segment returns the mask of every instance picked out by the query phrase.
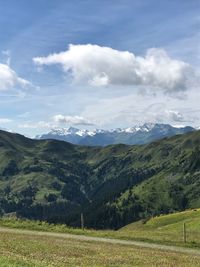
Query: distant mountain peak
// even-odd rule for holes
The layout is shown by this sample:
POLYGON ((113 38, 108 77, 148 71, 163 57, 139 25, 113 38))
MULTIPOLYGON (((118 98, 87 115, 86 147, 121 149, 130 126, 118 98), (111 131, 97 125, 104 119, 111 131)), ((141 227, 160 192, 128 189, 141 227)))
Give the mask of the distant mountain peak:
POLYGON ((66 141, 75 144, 87 145, 94 146, 103 146, 107 145, 120 143, 127 144, 143 144, 160 139, 165 137, 169 137, 178 134, 182 134, 188 132, 196 130, 190 126, 182 127, 175 127, 168 124, 150 123, 144 123, 146 124, 125 128, 119 128, 107 130, 99 129, 91 130, 83 129, 79 129, 74 127, 64 128, 56 128, 52 129, 49 133, 44 134, 40 136, 36 136, 36 139, 53 139, 66 141))

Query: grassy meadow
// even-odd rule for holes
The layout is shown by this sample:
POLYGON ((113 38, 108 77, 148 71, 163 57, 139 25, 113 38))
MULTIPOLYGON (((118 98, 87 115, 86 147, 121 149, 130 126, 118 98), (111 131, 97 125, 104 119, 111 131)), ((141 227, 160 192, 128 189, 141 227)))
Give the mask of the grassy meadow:
POLYGON ((4 227, 18 229, 35 230, 35 234, 28 234, 20 232, 13 233, 5 232, 0 232, 0 267, 35 267, 56 266, 60 267, 65 266, 136 266, 140 267, 151 266, 179 266, 184 267, 200 266, 200 257, 182 253, 169 251, 164 251, 155 249, 138 247, 127 245, 106 243, 93 241, 89 241, 51 236, 40 236, 37 231, 64 233, 121 239, 147 241, 147 242, 174 245, 193 247, 200 247, 200 209, 186 211, 152 218, 146 221, 141 221, 130 224, 116 231, 107 230, 103 231, 87 229, 84 230, 67 227, 66 225, 55 225, 44 222, 15 219, 16 218, 0 218, 0 227, 4 227), (184 245, 182 232, 184 221, 186 225, 187 243, 184 245))
POLYGON ((22 234, 0 233, 0 267, 39 267, 54 266, 58 267, 71 266, 69 267, 78 266, 83 266, 87 267, 92 266, 126 266, 143 267, 160 266, 165 267, 174 266, 178 267, 179 266, 184 267, 200 266, 200 261, 198 256, 189 255, 181 253, 164 251, 147 248, 142 248, 131 246, 98 242, 84 241, 52 237, 37 236, 37 231, 35 235, 28 235, 22 234))
POLYGON ((31 230, 74 234, 101 237, 114 238, 128 240, 147 241, 145 242, 155 243, 192 247, 200 247, 200 209, 193 209, 181 212, 158 216, 145 221, 139 221, 128 225, 116 231, 110 230, 99 230, 87 229, 83 230, 79 228, 72 228, 65 225, 53 224, 49 224, 46 222, 23 220, 11 218, 0 218, 0 226, 12 228, 17 228, 31 230), (183 234, 183 223, 185 223, 186 229, 186 243, 184 243, 183 234))

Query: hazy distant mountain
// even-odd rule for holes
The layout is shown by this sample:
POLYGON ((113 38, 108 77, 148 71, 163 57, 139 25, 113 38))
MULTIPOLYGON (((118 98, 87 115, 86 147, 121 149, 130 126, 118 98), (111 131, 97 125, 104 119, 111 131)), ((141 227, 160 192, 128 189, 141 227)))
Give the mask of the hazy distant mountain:
POLYGON ((92 146, 104 146, 112 144, 118 144, 120 143, 133 145, 134 144, 143 144, 166 137, 170 137, 178 134, 182 134, 196 130, 190 126, 182 127, 174 127, 168 124, 160 124, 146 123, 141 126, 136 126, 128 128, 120 128, 108 130, 97 129, 92 131, 87 130, 83 129, 78 129, 73 127, 67 128, 58 128, 52 129, 49 133, 43 134, 39 136, 36 136, 36 139, 50 139, 61 140, 69 142, 75 144, 87 145, 92 146))

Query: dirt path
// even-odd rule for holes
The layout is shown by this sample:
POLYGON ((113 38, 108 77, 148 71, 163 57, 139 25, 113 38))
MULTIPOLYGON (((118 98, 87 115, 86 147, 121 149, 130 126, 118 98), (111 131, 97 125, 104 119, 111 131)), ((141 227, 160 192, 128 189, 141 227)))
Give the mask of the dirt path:
POLYGON ((189 254, 191 255, 200 256, 200 250, 196 249, 185 248, 181 247, 165 245, 155 244, 145 242, 135 241, 124 240, 107 238, 98 237, 94 237, 82 235, 69 234, 65 233, 60 233, 46 232, 29 230, 15 229, 0 227, 0 233, 5 232, 3 233, 23 234, 27 235, 46 236, 58 238, 75 239, 81 241, 102 242, 114 244, 119 244, 124 245, 135 246, 143 248, 153 248, 151 249, 170 251, 189 254))

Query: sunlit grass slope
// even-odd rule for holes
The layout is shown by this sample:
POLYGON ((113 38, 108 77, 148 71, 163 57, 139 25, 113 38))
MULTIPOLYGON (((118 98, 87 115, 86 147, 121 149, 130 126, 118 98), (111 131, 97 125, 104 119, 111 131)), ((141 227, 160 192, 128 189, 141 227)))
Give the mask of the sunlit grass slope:
POLYGON ((143 220, 128 225, 120 229, 119 231, 127 234, 128 235, 135 236, 135 238, 142 238, 154 241, 164 241, 174 243, 179 243, 179 244, 183 243, 183 226, 185 223, 186 231, 186 242, 191 245, 195 245, 200 246, 200 209, 191 209, 193 210, 188 210, 171 214, 154 217, 148 220, 143 220))

